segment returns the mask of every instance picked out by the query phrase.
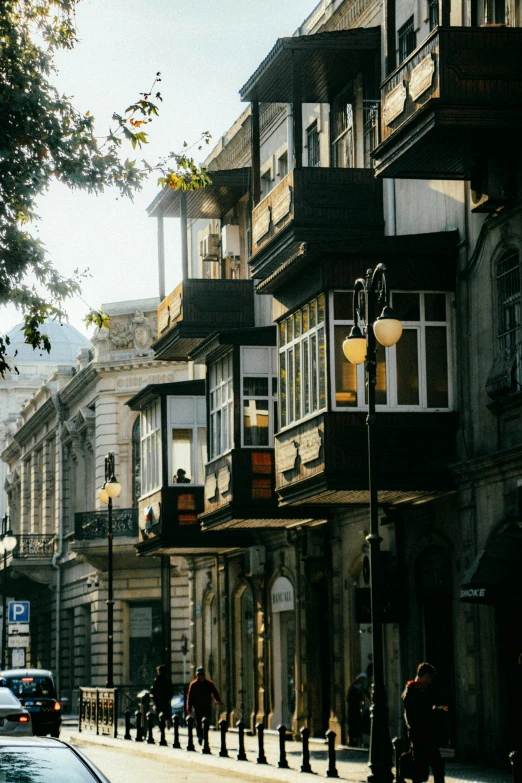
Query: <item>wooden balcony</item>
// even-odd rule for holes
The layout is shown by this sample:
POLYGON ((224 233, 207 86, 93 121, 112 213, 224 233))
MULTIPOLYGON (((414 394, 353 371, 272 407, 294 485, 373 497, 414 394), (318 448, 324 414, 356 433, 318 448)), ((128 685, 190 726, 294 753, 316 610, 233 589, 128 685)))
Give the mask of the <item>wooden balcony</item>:
POLYGON ((384 225, 382 201, 382 183, 375 179, 373 169, 359 169, 321 168, 297 168, 289 172, 273 190, 254 208, 252 216, 252 256, 249 262, 252 276, 263 278, 274 271, 287 259, 299 251, 302 244, 306 242, 336 244, 340 248, 351 240, 377 235, 382 236, 384 232, 384 225))
POLYGON ((242 328, 254 326, 254 303, 253 280, 205 279, 188 279, 178 285, 174 291, 162 301, 158 308, 158 339, 153 346, 158 359, 176 361, 186 361, 190 353, 202 339, 220 328, 227 327, 242 328))
POLYGON ((256 529, 284 527, 296 521, 301 520, 302 516, 310 517, 310 513, 295 514, 293 509, 279 508, 275 489, 274 448, 257 449, 234 449, 226 454, 215 459, 206 465, 204 512, 200 517, 204 530, 213 528, 256 529))
POLYGON ((518 149, 518 137, 522 128, 522 29, 487 26, 481 28, 439 27, 386 79, 381 88, 381 144, 372 154, 376 162, 376 175, 385 177, 431 179, 471 179, 476 162, 492 152, 505 154, 518 149))
MULTIPOLYGON (((317 415, 286 430, 276 436, 276 489, 283 504, 305 505, 312 504, 339 505, 368 503, 367 429, 365 412, 347 413, 330 412, 317 415)), ((378 413, 375 437, 374 468, 380 503, 396 503, 410 501, 449 491, 454 488, 447 465, 456 459, 456 435, 458 418, 456 413, 378 413)))
POLYGON ((177 486, 167 486, 139 501, 140 524, 139 541, 136 547, 139 555, 172 555, 217 553, 240 547, 249 545, 250 537, 245 531, 233 532, 203 532, 198 517, 204 506, 204 487, 185 484, 177 486))

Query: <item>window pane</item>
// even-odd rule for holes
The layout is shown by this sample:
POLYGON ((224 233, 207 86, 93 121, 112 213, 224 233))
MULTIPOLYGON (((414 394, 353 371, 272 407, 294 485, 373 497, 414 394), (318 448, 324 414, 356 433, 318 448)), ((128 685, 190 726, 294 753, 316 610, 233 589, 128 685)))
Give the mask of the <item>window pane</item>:
MULTIPOLYGON (((376 377, 375 398, 376 405, 387 405, 386 373, 386 364, 387 356, 385 348, 382 346, 378 345, 377 352, 376 377)), ((365 384, 365 402, 368 403, 368 390, 365 384)))
POLYGON ((397 385, 398 405, 419 405, 418 349, 418 337, 416 329, 405 329, 400 339, 396 345, 397 385))
POLYGON ((269 445, 269 400, 251 400, 253 399, 244 402, 244 440, 245 446, 265 446, 269 445))
POLYGON ((207 461, 207 448, 206 429, 201 427, 197 429, 197 483, 203 485, 205 482, 205 465, 207 461))
POLYGON ((445 327, 437 327, 427 326, 425 338, 426 346, 427 403, 429 408, 438 407, 448 407, 448 377, 447 354, 447 333, 445 327))
POLYGON ((311 338, 310 342, 311 360, 311 378, 312 406, 311 410, 315 412, 318 408, 317 372, 318 368, 317 359, 317 339, 315 333, 311 338))
POLYGON ((294 336, 293 327, 293 316, 290 316, 287 320, 287 341, 290 342, 292 341, 294 336))
POLYGON ((172 429, 172 457, 173 483, 191 483, 193 480, 193 433, 192 429, 172 429))
POLYGON ((312 328, 316 326, 317 320, 317 302, 318 301, 314 300, 310 303, 310 328, 312 328))
POLYGON ((318 332, 318 351, 319 373, 319 408, 322 409, 326 406, 326 368, 325 345, 325 331, 322 327, 318 332))
POLYGON ((425 321, 446 322, 446 298, 445 294, 427 294, 424 295, 425 317, 425 321))
POLYGON ((303 334, 307 332, 309 328, 309 309, 308 305, 303 308, 302 309, 302 332, 303 334))
POLYGON ((280 346, 281 346, 285 345, 286 341, 286 322, 284 321, 279 324, 279 338, 280 346))
POLYGON ((286 426, 287 420, 287 385, 286 362, 286 352, 281 353, 279 358, 280 366, 280 381, 279 385, 281 406, 280 410, 281 422, 281 427, 286 426))
POLYGON ((335 376, 335 398, 337 407, 349 407, 357 405, 357 369, 355 365, 347 361, 342 350, 342 346, 350 327, 344 326, 334 326, 335 376))
POLYGON ((273 377, 272 380, 272 394, 273 396, 277 396, 277 386, 278 386, 276 377, 273 377))
POLYGON ((289 423, 295 420, 294 407, 294 378, 293 355, 293 349, 290 349, 287 354, 288 364, 288 419, 289 423))
POLYGON ((322 293, 318 298, 317 303, 318 301, 318 318, 317 320, 318 324, 323 323, 325 319, 325 297, 322 293))
POLYGON ((294 330, 295 334, 294 335, 297 339, 301 334, 301 311, 297 311, 295 314, 294 319, 294 330))
POLYGON ((299 342, 295 347, 294 352, 295 350, 295 415, 296 419, 300 419, 302 417, 301 408, 301 345, 299 342))
POLYGON ((245 377, 243 380, 243 390, 244 396, 268 396, 269 386, 267 377, 245 377))
POLYGON ((309 358, 309 341, 305 340, 302 344, 303 352, 303 393, 304 411, 303 410, 304 417, 310 413, 310 403, 309 358))
POLYGON ((334 292, 334 320, 353 320, 353 292, 334 292))
POLYGON ((392 298, 392 305, 396 315, 401 321, 420 321, 420 314, 419 293, 410 293, 394 292, 392 298))

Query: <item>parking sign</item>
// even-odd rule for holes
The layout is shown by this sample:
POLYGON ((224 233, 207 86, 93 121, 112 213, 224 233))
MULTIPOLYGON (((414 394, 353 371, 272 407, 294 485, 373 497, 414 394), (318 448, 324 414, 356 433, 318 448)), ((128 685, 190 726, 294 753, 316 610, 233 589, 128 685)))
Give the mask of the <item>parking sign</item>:
POLYGON ((30 615, 30 601, 10 601, 8 608, 8 619, 9 623, 29 623, 30 615))

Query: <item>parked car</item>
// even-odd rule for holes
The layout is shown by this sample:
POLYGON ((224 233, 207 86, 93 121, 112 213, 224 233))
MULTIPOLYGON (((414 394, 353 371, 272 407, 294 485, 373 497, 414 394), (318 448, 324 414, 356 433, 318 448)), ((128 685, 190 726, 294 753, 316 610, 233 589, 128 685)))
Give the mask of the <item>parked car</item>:
POLYGON ((20 701, 12 692, 8 687, 0 687, 0 736, 9 735, 25 736, 24 735, 32 736, 33 732, 32 728, 31 717, 27 710, 23 707, 20 701))
POLYGON ((31 715, 32 728, 33 734, 44 736, 49 734, 56 739, 59 735, 61 724, 61 707, 57 697, 54 679, 51 671, 40 669, 15 669, 0 671, 0 684, 9 688, 20 701, 22 705, 31 715))
POLYGON ((111 783, 108 779, 75 747, 56 739, 33 737, 20 737, 20 738, 0 736, 0 780, 4 783, 71 783, 111 783))

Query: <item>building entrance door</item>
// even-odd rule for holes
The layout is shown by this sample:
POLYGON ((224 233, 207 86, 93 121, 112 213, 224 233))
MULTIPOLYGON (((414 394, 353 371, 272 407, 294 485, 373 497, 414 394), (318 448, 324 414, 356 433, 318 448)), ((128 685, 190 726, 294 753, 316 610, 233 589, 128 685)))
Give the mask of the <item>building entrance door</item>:
POLYGON ((138 690, 145 688, 150 688, 156 674, 156 667, 164 662, 163 656, 162 616, 160 600, 145 603, 133 604, 129 605, 129 667, 130 683, 136 686, 138 690))
POLYGON ((273 656, 273 689, 274 699, 271 728, 276 729, 279 724, 291 729, 295 707, 295 625, 294 592, 292 583, 285 577, 281 576, 274 583, 271 596, 272 600, 273 656))
POLYGON ((505 740, 504 748, 499 750, 499 757, 505 759, 509 752, 515 750, 522 751, 522 609, 520 602, 499 604, 496 610, 497 628, 497 637, 499 641, 499 667, 502 686, 502 691, 499 695, 499 718, 503 725, 501 735, 505 740))

